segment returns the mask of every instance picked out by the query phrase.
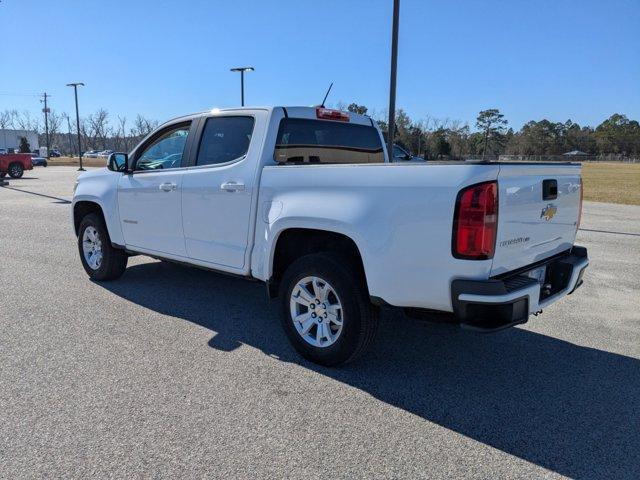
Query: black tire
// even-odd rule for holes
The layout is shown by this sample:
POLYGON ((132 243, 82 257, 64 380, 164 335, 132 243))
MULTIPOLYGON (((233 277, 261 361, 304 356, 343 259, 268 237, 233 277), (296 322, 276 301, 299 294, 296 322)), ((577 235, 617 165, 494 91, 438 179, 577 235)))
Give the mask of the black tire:
POLYGON ((22 177, 24 173, 24 169, 21 163, 13 163, 11 164, 10 164, 8 169, 8 173, 11 178, 20 178, 22 177))
POLYGON ((78 245, 79 253, 83 267, 92 280, 105 281, 117 279, 123 274, 126 268, 128 257, 124 250, 113 248, 107 229, 102 218, 94 212, 85 216, 80 223, 78 239, 78 245), (92 227, 96 230, 100 240, 102 251, 102 260, 96 270, 88 264, 83 251, 83 239, 85 231, 88 227, 92 227))
POLYGON ((280 284, 280 297, 282 304, 282 326, 287 336, 294 347, 303 357, 315 363, 327 366, 334 366, 352 361, 365 352, 374 339, 379 325, 378 308, 371 304, 363 275, 358 272, 358 268, 346 259, 331 253, 317 253, 299 258, 288 267, 280 284), (298 282, 308 276, 319 277, 329 283, 339 298, 342 305, 342 330, 335 343, 325 347, 314 346, 304 340, 295 327, 290 308, 291 295, 298 282))

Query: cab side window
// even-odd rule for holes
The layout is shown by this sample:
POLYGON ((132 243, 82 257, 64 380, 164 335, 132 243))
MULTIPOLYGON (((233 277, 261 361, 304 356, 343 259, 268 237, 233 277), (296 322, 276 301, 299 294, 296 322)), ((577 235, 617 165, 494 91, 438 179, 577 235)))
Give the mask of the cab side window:
POLYGON ((254 125, 254 121, 253 117, 245 116, 224 116, 220 117, 212 117, 207 119, 202 136, 198 152, 196 166, 219 164, 229 162, 241 158, 247 153, 251 139, 254 125))
POLYGON ((190 123, 172 127, 163 132, 146 146, 138 158, 136 164, 136 170, 153 170, 175 168, 181 168, 183 156, 190 128, 190 123))

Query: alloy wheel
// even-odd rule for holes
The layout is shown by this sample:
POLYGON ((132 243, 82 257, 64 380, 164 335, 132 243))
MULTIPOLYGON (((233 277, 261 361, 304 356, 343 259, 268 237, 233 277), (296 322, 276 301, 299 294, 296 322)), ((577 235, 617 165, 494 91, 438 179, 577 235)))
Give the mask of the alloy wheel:
POLYGON ((299 335, 312 346, 324 348, 334 344, 341 335, 343 327, 343 309, 342 304, 334 288, 325 280, 316 276, 309 276, 301 279, 295 284, 290 296, 290 307, 291 319, 299 335))
POLYGON ((88 226, 84 231, 82 244, 84 259, 91 269, 95 270, 99 269, 103 259, 102 245, 98 231, 92 226, 88 226))

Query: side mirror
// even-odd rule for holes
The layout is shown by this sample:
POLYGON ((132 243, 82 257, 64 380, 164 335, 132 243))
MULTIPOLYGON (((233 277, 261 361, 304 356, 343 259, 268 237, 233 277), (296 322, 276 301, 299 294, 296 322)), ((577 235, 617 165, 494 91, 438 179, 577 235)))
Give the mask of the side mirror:
POLYGON ((112 153, 109 157, 107 165, 107 168, 112 171, 121 172, 127 172, 129 164, 128 159, 128 155, 125 153, 112 153))

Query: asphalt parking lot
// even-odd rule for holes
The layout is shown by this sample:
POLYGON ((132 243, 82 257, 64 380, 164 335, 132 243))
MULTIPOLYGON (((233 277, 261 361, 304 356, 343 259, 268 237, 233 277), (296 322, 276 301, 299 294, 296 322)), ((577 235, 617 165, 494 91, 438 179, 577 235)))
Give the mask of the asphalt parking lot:
POLYGON ((490 336, 462 331, 453 326, 408 319, 394 311, 383 312, 384 325, 371 352, 356 363, 337 369, 322 368, 299 359, 280 330, 277 304, 266 302, 264 286, 199 270, 165 264, 145 257, 131 258, 126 274, 115 283, 91 283, 80 265, 70 220, 70 201, 77 171, 71 167, 38 168, 0 190, 0 478, 95 477, 374 478, 640 478, 640 207, 586 203, 578 243, 588 247, 591 260, 583 288, 523 326, 490 336))

